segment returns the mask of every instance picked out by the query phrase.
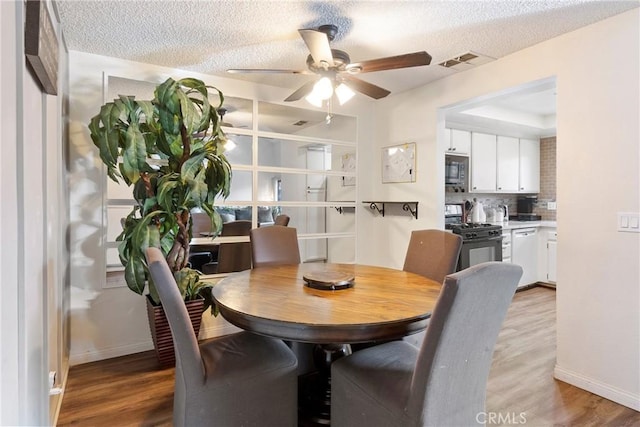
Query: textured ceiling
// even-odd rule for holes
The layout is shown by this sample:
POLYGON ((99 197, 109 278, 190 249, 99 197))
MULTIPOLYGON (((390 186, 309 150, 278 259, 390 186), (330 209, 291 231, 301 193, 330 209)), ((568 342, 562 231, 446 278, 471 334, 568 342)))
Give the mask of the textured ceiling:
POLYGON ((364 74, 360 78, 395 92, 408 90, 456 72, 436 64, 470 50, 493 58, 499 58, 532 45, 639 6, 639 1, 603 1, 581 0, 543 1, 419 1, 241 1, 90 1, 56 0, 65 38, 69 49, 262 83, 295 89, 313 77, 308 75, 231 75, 224 72, 229 68, 281 68, 303 70, 308 51, 297 30, 327 24, 337 24, 339 32, 331 47, 347 51, 353 62, 425 50, 433 57, 432 65, 407 69, 383 71, 364 74))

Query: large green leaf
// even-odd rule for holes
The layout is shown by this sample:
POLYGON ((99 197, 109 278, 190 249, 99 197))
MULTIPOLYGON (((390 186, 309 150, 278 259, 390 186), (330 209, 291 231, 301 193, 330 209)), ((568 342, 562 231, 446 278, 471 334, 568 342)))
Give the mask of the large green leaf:
POLYGON ((150 101, 139 100, 138 102, 137 100, 137 105, 141 110, 144 117, 146 123, 152 123, 154 120, 154 107, 152 102, 150 101))
POLYGON ((180 88, 177 82, 171 78, 169 78, 157 87, 155 91, 156 98, 155 100, 157 105, 162 105, 172 114, 178 114, 180 110, 179 100, 176 96, 176 91, 180 88))
POLYGON ((183 163, 181 170, 181 177, 184 181, 193 180, 195 176, 203 167, 203 161, 205 158, 205 152, 200 152, 198 153, 193 153, 189 159, 183 163))
POLYGON ((139 178, 140 172, 145 171, 147 167, 146 158, 147 158, 146 145, 144 138, 137 125, 132 125, 128 127, 126 134, 126 147, 123 153, 123 163, 124 171, 128 179, 134 184, 139 178))
POLYGON ((138 294, 142 294, 144 290, 145 286, 145 273, 143 260, 140 256, 134 258, 133 255, 125 267, 125 280, 129 288, 138 294))
MULTIPOLYGON (((200 94, 200 98, 189 97, 189 100, 195 105, 199 106, 201 111, 200 114, 200 119, 196 129, 194 130, 197 132, 206 130, 209 126, 211 111, 211 107, 208 98, 208 93, 207 86, 202 81, 191 78, 180 79, 178 83, 195 91, 200 94)), ((191 90, 187 93, 190 94, 191 90)))
POLYGON ((186 129, 188 135, 190 135, 197 131, 199 127, 200 121, 200 114, 194 103, 193 104, 183 91, 177 91, 176 94, 181 106, 182 121, 186 129))
POLYGON ((196 206, 200 206, 207 201, 208 190, 208 186, 206 183, 206 169, 202 168, 198 173, 193 181, 190 182, 191 197, 193 201, 196 206))
POLYGON ((173 135, 179 135, 181 122, 179 115, 176 114, 164 108, 158 108, 158 116, 161 127, 164 132, 173 135))
POLYGON ((179 187, 178 177, 176 173, 171 175, 166 175, 158 181, 158 192, 156 196, 158 203, 161 207, 167 211, 174 212, 174 197, 173 192, 179 187))

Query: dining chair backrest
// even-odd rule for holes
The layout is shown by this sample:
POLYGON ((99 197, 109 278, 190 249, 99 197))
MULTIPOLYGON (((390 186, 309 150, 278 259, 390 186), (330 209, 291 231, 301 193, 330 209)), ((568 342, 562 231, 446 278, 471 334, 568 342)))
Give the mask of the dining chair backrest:
POLYGON ((190 320, 189 314, 174 277, 160 249, 150 246, 146 251, 146 257, 150 274, 159 296, 173 336, 176 359, 176 363, 182 369, 176 369, 176 382, 183 384, 190 381, 195 381, 204 376, 203 365, 197 338, 190 320))
POLYGON ((287 226, 289 224, 290 218, 288 215, 282 214, 275 217, 274 224, 275 225, 287 226))
POLYGON ((251 228, 251 220, 238 220, 234 221, 223 223, 221 232, 219 236, 244 236, 249 235, 251 228))
MULTIPOLYGON (((247 242, 243 242, 221 243, 217 248, 217 259, 207 263, 202 266, 202 272, 206 274, 215 274, 236 272, 250 269, 252 264, 251 257, 251 245, 248 240, 247 242)), ((224 237, 235 236, 248 236, 251 229, 251 221, 247 220, 237 220, 223 223, 220 235, 224 237)))
POLYGON ((522 268, 514 264, 498 262, 486 262, 469 268, 446 277, 419 353, 411 384, 407 409, 411 418, 422 420, 421 425, 472 425, 478 414, 485 410, 486 387, 496 341, 522 272, 522 268))
POLYGON ((300 264, 300 254, 296 228, 273 225, 275 226, 255 228, 250 231, 250 236, 252 255, 252 260, 254 268, 272 265, 300 264))
POLYGON ((251 242, 235 242, 231 243, 224 243, 220 244, 218 252, 218 258, 217 262, 211 264, 218 264, 215 273, 227 273, 243 271, 250 269, 252 265, 251 246, 251 242))
POLYGON ((444 281, 445 276, 454 272, 456 268, 462 245, 462 236, 441 230, 429 229, 412 231, 411 236, 405 258, 403 270, 421 275, 440 283, 444 281))
POLYGON ((192 229, 192 233, 194 237, 199 237, 200 233, 207 233, 211 232, 211 219, 206 213, 202 212, 191 212, 192 229))

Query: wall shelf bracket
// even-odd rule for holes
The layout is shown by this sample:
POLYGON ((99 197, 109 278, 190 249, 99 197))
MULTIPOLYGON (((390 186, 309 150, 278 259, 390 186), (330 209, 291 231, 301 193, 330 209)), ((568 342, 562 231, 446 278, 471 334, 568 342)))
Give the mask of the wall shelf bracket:
POLYGON ((417 219, 418 219, 418 202, 411 203, 409 202, 405 202, 402 207, 404 211, 406 211, 410 212, 413 217, 417 219), (411 204, 414 204, 415 209, 411 209, 411 204))
POLYGON ((384 207, 385 207, 383 202, 364 202, 370 204, 370 206, 369 206, 371 210, 375 210, 382 215, 383 218, 385 213, 384 207), (378 205, 379 203, 380 205, 380 206, 378 205))
POLYGON ((368 204, 371 210, 376 210, 383 218, 385 215, 385 204, 401 204, 403 210, 409 212, 414 218, 418 219, 418 201, 402 202, 394 202, 370 201, 363 201, 363 203, 368 204))

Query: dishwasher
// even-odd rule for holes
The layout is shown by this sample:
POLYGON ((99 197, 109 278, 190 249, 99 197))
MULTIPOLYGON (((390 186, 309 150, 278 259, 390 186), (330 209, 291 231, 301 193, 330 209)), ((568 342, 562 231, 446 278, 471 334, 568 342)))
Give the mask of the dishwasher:
POLYGON ((537 228, 513 229, 511 245, 511 259, 512 263, 520 265, 523 269, 523 274, 518 286, 523 286, 537 282, 537 228))

